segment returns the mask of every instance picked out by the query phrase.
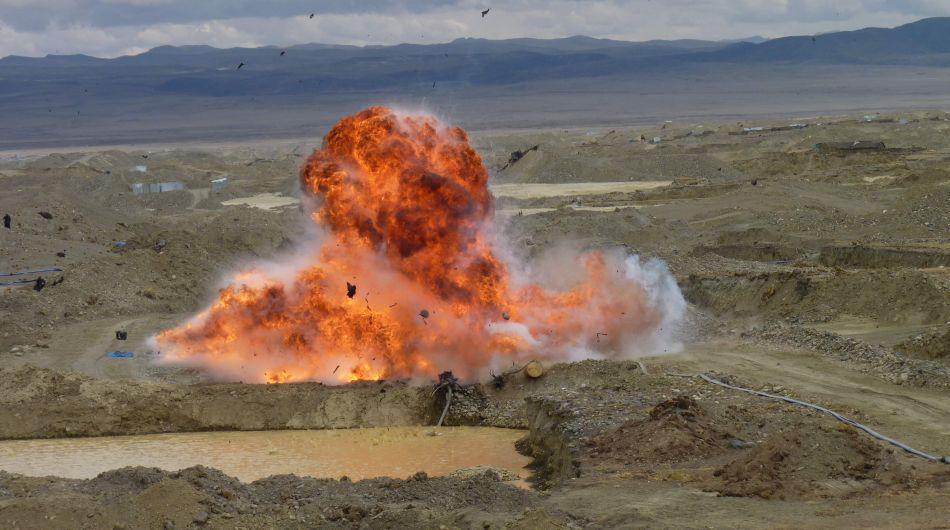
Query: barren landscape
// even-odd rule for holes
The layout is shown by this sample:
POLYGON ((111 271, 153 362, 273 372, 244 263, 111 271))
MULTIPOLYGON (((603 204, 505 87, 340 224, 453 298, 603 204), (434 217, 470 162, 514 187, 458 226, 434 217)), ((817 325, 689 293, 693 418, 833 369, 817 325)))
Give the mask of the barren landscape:
MULTIPOLYGON (((712 384, 699 374, 733 385, 820 404, 940 459, 950 450, 950 113, 911 109, 875 114, 731 121, 670 121, 647 125, 474 131, 471 139, 491 175, 496 220, 519 258, 530 262, 566 240, 581 248, 613 247, 666 261, 689 305, 674 346, 624 361, 596 360, 546 365, 540 379, 515 374, 464 381, 445 417, 445 425, 524 429, 516 448, 531 459, 529 489, 494 469, 443 477, 418 475, 360 480, 277 475, 247 483, 202 465, 178 471, 129 466, 86 479, 23 476, 0 470, 0 526, 7 528, 310 528, 314 527, 643 528, 943 528, 950 519, 950 467, 912 455, 818 411, 712 384)), ((0 272, 63 269, 6 278, 31 280, 0 290, 0 439, 13 440, 213 431, 435 426, 445 399, 431 390, 436 381, 363 381, 337 386, 308 382, 271 385, 219 381, 197 368, 155 364, 162 355, 149 338, 183 321, 214 299, 224 273, 293 248, 305 239, 310 221, 300 199, 298 171, 320 138, 279 141, 28 151, 0 162, 0 214, 11 215, 11 229, 0 228, 0 272), (133 183, 181 182, 184 189, 135 195, 133 183), (228 185, 213 190, 211 181, 224 177, 228 185), (118 350, 134 352, 131 358, 108 356, 118 350)))

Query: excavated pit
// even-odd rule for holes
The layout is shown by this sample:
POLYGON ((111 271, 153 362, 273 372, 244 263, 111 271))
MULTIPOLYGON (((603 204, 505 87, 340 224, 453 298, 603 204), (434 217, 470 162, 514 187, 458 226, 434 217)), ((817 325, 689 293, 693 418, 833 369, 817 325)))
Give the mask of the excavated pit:
POLYGON ((572 463, 565 453, 557 450, 557 422, 536 421, 530 406, 525 417, 524 399, 512 400, 504 414, 489 417, 486 411, 497 407, 478 385, 461 388, 444 423, 453 427, 434 428, 445 401, 429 387, 402 381, 363 382, 337 386, 308 383, 272 385, 226 384, 179 385, 128 380, 106 380, 36 368, 2 369, 3 405, 0 417, 0 470, 32 476, 46 475, 86 480, 108 470, 131 466, 156 467, 170 472, 196 465, 210 466, 245 481, 285 473, 322 478, 406 477, 420 471, 437 477, 462 469, 491 469, 525 487, 527 479, 540 484, 554 483, 572 463), (388 456, 374 461, 373 454, 388 456), (525 467, 530 463, 536 477, 525 467))
POLYGON ((461 471, 486 468, 494 469, 507 480, 515 480, 523 484, 528 477, 527 465, 531 459, 516 452, 515 442, 524 435, 524 431, 486 427, 387 427, 383 428, 353 429, 254 431, 224 431, 82 438, 0 441, 0 469, 28 476, 54 476, 76 479, 91 479, 104 472, 119 468, 139 466, 159 468, 171 472, 198 465, 213 467, 244 482, 250 482, 274 475, 289 474, 318 478, 363 480, 379 477, 408 477, 421 471, 431 476, 457 475, 461 471))

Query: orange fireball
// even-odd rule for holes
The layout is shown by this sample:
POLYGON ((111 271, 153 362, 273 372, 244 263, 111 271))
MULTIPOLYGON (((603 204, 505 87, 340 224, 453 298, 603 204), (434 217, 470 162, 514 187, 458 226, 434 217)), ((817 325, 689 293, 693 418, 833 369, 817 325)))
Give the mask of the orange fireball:
POLYGON ((445 369, 470 379, 491 367, 539 356, 554 360, 625 356, 633 343, 646 341, 683 308, 658 301, 643 278, 631 273, 641 265, 616 251, 576 255, 565 264, 580 273, 574 285, 557 292, 513 278, 508 265, 497 256, 487 235, 494 211, 486 170, 463 130, 445 126, 434 117, 405 115, 384 107, 373 107, 339 121, 300 171, 302 190, 314 199, 313 220, 329 231, 320 244, 299 253, 305 265, 287 273, 265 264, 236 275, 215 303, 183 325, 156 336, 166 361, 198 365, 225 379, 275 383, 306 380, 341 382, 399 377, 432 376, 445 369))

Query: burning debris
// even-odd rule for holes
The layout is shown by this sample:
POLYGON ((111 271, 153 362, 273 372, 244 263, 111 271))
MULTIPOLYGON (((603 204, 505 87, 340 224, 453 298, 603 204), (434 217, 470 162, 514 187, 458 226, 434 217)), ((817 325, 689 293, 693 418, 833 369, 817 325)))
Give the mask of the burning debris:
POLYGON ((184 324, 155 337, 166 361, 202 366, 223 379, 276 382, 311 380, 338 382, 403 377, 432 377, 449 367, 464 380, 487 374, 490 368, 543 356, 549 361, 624 357, 640 351, 658 351, 685 310, 685 301, 661 261, 644 262, 619 250, 565 254, 526 271, 520 264, 504 261, 496 251, 492 197, 488 188, 488 173, 463 130, 444 125, 432 116, 402 114, 380 106, 340 120, 307 162, 300 175, 302 189, 319 205, 310 215, 328 233, 291 260, 262 264, 233 276, 214 304, 184 324), (360 277, 367 293, 383 292, 392 304, 377 308, 353 302, 357 287, 345 280, 360 277), (332 295, 345 282, 348 298, 332 295))
POLYGON ((500 171, 512 166, 519 161, 530 152, 534 151, 538 151, 540 145, 535 145, 531 147, 524 150, 516 150, 510 153, 509 159, 506 163, 500 170, 500 171))

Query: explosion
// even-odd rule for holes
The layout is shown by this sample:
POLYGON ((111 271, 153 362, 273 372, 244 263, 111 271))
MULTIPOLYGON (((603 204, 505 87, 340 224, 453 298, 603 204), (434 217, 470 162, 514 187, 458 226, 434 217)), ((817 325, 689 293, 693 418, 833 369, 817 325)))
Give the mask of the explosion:
POLYGON ((538 264, 533 272, 502 258, 501 248, 492 234, 493 200, 488 187, 489 175, 463 129, 446 126, 430 115, 406 115, 384 107, 372 107, 338 122, 301 169, 300 181, 313 221, 327 233, 286 262, 266 263, 235 274, 212 305, 179 327, 162 332, 155 338, 166 362, 201 366, 223 379, 262 382, 318 381, 333 382, 409 377, 432 377, 446 369, 471 380, 489 370, 534 358, 551 361, 590 358, 619 358, 664 345, 686 308, 681 294, 661 261, 642 264, 636 256, 625 256, 621 251, 571 252, 538 264), (530 280, 545 276, 556 279, 542 284, 530 280))

